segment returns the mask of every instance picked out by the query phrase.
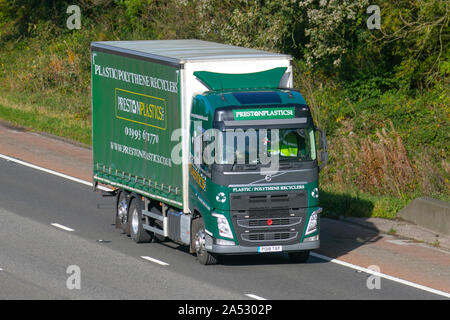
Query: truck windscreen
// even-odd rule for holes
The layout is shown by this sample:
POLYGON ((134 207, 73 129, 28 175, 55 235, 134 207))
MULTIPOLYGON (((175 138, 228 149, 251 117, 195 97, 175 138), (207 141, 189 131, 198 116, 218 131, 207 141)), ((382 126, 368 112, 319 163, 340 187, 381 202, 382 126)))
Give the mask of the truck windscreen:
POLYGON ((253 164, 264 163, 261 158, 264 157, 279 157, 279 161, 312 161, 316 159, 315 135, 312 127, 307 128, 269 129, 228 130, 220 132, 220 136, 217 137, 215 152, 219 153, 214 156, 218 164, 253 164))

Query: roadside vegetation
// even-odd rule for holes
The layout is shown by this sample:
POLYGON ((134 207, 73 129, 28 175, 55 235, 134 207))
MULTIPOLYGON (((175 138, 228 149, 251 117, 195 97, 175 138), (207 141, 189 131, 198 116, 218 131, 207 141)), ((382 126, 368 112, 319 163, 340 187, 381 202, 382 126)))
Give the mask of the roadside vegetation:
POLYGON ((87 144, 91 142, 90 105, 90 41, 106 40, 163 39, 195 38, 291 54, 295 59, 295 85, 304 95, 319 126, 325 129, 329 142, 330 163, 321 173, 321 201, 327 215, 395 217, 397 212, 412 199, 421 196, 429 196, 449 201, 450 197, 449 128, 450 105, 449 86, 450 62, 449 1, 435 0, 375 1, 381 10, 381 29, 369 29, 366 23, 371 14, 366 12, 370 4, 368 0, 318 1, 264 0, 178 0, 82 0, 78 1, 34 0, 0 0, 0 118, 35 130, 48 132, 87 144), (67 6, 77 4, 81 10, 81 29, 69 30, 66 26, 67 6))

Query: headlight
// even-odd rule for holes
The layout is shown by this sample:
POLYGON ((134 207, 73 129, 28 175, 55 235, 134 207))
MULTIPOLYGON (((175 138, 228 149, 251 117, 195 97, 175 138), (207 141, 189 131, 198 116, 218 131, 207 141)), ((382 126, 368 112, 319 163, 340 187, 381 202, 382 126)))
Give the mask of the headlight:
POLYGON ((311 215, 309 219, 308 225, 305 234, 305 236, 312 233, 317 231, 318 221, 318 214, 322 212, 322 208, 317 209, 319 210, 314 211, 311 215))
POLYGON ((317 235, 309 237, 306 237, 304 240, 304 242, 308 242, 317 241, 319 240, 319 234, 317 234, 317 235))
POLYGON ((217 222, 219 233, 220 236, 233 239, 234 238, 229 224, 227 219, 224 215, 215 213, 212 214, 212 215, 217 218, 217 222))

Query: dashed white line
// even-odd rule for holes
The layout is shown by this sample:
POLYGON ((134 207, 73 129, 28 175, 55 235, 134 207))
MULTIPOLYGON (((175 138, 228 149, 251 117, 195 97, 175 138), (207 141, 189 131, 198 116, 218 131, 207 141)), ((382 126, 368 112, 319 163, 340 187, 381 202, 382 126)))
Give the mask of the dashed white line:
POLYGON ((147 256, 141 256, 141 258, 155 263, 159 264, 163 266, 168 266, 169 264, 160 260, 147 256))
POLYGON ((450 293, 445 292, 415 283, 395 277, 385 274, 366 268, 362 267, 343 261, 332 258, 313 252, 311 252, 310 255, 320 259, 324 260, 341 265, 347 267, 363 272, 377 276, 399 283, 422 290, 449 298, 450 298, 450 293))
POLYGON ((245 296, 249 297, 256 300, 268 300, 265 298, 261 297, 254 294, 248 293, 250 294, 245 294, 245 296))
POLYGON ((73 229, 57 223, 51 223, 51 225, 57 228, 63 229, 63 230, 71 232, 76 231, 73 229))

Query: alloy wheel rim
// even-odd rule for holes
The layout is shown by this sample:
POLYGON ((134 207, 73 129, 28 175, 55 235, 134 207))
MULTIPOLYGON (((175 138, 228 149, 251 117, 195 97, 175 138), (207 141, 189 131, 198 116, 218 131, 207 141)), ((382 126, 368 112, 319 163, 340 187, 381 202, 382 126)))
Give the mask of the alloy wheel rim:
POLYGON ((205 235, 204 230, 199 230, 196 235, 195 240, 195 248, 197 253, 200 254, 204 251, 205 245, 205 235))
POLYGON ((135 234, 137 234, 139 225, 139 219, 137 210, 136 209, 133 211, 131 223, 134 235, 135 234))
POLYGON ((125 200, 123 200, 119 203, 118 208, 118 212, 119 218, 122 223, 126 223, 127 221, 127 206, 125 200))

